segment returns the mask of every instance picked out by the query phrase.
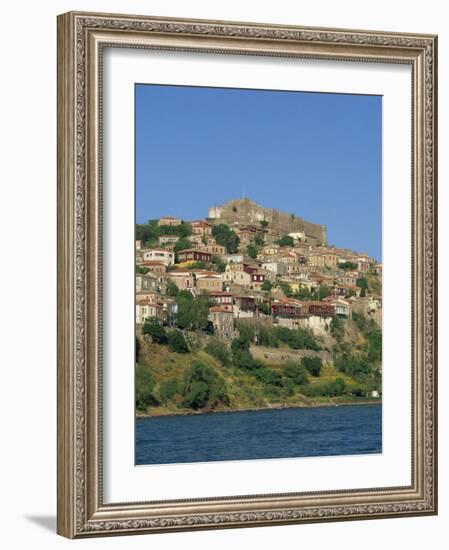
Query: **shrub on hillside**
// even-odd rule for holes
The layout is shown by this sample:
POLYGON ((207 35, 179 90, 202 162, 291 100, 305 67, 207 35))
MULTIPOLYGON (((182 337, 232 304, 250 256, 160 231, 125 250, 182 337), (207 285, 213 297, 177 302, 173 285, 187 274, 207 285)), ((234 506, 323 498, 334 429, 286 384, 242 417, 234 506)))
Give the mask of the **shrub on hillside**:
POLYGON ((299 385, 308 384, 308 372, 304 366, 300 363, 296 363, 290 362, 292 363, 287 363, 284 369, 284 374, 287 378, 291 379, 294 384, 299 385))
POLYGON ((227 346, 220 338, 212 337, 214 338, 210 338, 205 348, 205 351, 218 360, 225 366, 231 366, 231 355, 227 346))
POLYGON ((346 383, 342 378, 338 378, 332 381, 324 383, 310 384, 306 386, 302 387, 301 392, 305 395, 309 397, 336 397, 344 395, 346 392, 346 383))
POLYGON ((225 381, 210 367, 198 361, 194 361, 190 367, 184 372, 184 380, 182 392, 183 396, 182 406, 190 408, 197 409, 203 408, 207 406, 211 408, 215 407, 218 403, 229 404, 229 398, 225 381))
POLYGON ((160 387, 160 397, 162 402, 166 404, 169 401, 173 400, 173 398, 181 392, 181 388, 178 379, 175 378, 162 383, 160 387))
POLYGON ((301 364, 312 376, 316 377, 320 376, 321 370, 323 366, 322 361, 320 357, 303 357, 301 360, 301 364))
POLYGON ((306 349, 318 351, 320 347, 313 333, 310 329, 301 328, 295 329, 290 329, 286 327, 275 327, 275 333, 278 339, 293 349, 306 349))
POLYGON ((145 412, 150 405, 157 405, 158 401, 154 395, 154 390, 155 384, 152 375, 148 369, 141 365, 137 364, 136 366, 135 379, 136 386, 135 393, 136 409, 145 412))
POLYGON ((279 347, 279 341, 275 331, 272 329, 267 327, 261 326, 259 332, 258 345, 270 347, 279 347))
POLYGON ((168 334, 168 346, 171 351, 179 353, 188 353, 189 349, 186 340, 182 331, 177 328, 168 334))
POLYGON ((165 329, 156 318, 152 317, 153 318, 147 318, 143 324, 142 331, 144 335, 150 335, 153 341, 160 344, 163 344, 167 343, 167 334, 165 329))

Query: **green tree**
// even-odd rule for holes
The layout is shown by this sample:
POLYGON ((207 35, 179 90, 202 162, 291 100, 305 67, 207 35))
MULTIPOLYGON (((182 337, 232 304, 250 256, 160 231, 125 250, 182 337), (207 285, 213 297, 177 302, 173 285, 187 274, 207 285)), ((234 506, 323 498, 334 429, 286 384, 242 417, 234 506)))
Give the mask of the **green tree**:
POLYGON ((207 405, 208 407, 213 408, 220 403, 229 404, 229 398, 225 381, 210 367, 198 361, 194 361, 190 367, 184 372, 183 395, 182 405, 189 408, 198 409, 203 408, 207 405))
POLYGON ((266 280, 262 283, 261 288, 264 291, 271 291, 273 284, 268 280, 266 280))
POLYGON ((223 366, 231 366, 231 355, 229 350, 227 346, 222 339, 215 337, 210 338, 205 348, 205 351, 215 358, 219 360, 223 366))
POLYGON ((258 247, 263 247, 264 245, 264 236, 259 233, 257 233, 254 240, 254 244, 258 247))
POLYGON ((258 250, 258 248, 253 244, 249 244, 247 247, 247 252, 248 256, 254 259, 257 258, 258 250))
POLYGON ((186 340, 182 331, 178 329, 175 329, 168 334, 168 346, 171 351, 179 353, 188 353, 189 349, 186 340))
POLYGON ((176 396, 180 394, 181 390, 181 387, 178 379, 174 378, 164 382, 161 384, 159 393, 161 401, 166 404, 169 401, 173 400, 176 396))
POLYGON ((276 327, 274 330, 279 340, 293 349, 308 349, 318 351, 320 347, 313 333, 310 329, 302 328, 294 329, 290 329, 286 327, 276 327))
POLYGON ((273 386, 282 387, 282 375, 277 371, 269 367, 262 366, 254 370, 254 374, 257 379, 261 381, 264 385, 269 386, 273 386))
POLYGON ((338 341, 342 340, 344 336, 344 325, 342 319, 337 316, 334 316, 331 321, 330 326, 331 335, 338 341))
POLYGON ((234 338, 231 344, 232 361, 235 367, 251 370, 255 365, 254 360, 250 352, 250 341, 247 337, 241 335, 237 338, 234 338))
POLYGON ((149 406, 158 404, 158 400, 154 397, 154 390, 155 384, 152 376, 149 370, 140 364, 136 364, 135 381, 135 397, 137 410, 146 411, 149 406))
POLYGON ((142 331, 144 335, 150 335, 153 341, 160 344, 163 344, 167 343, 167 334, 165 329, 157 319, 153 317, 146 319, 142 327, 142 331))
POLYGON ((175 226, 159 226, 159 236, 166 235, 175 235, 181 238, 185 238, 189 237, 192 233, 192 229, 191 224, 182 222, 182 224, 175 226))
POLYGON ((173 297, 177 295, 179 291, 179 289, 175 282, 171 279, 169 278, 167 279, 166 288, 166 294, 173 297))
POLYGON ((325 284, 321 284, 318 291, 318 299, 321 300, 322 300, 330 295, 331 291, 331 289, 325 284))
POLYGON ((310 289, 306 287, 301 287, 298 291, 294 293, 294 297, 301 300, 305 301, 309 301, 313 299, 313 294, 310 290, 310 289))
POLYGON ((147 267, 136 265, 136 270, 135 268, 136 274, 146 274, 150 271, 149 270, 147 267))
POLYGON ((175 244, 173 249, 176 254, 184 250, 191 249, 193 245, 191 241, 189 239, 185 238, 180 238, 175 244))
POLYGON ((287 283, 283 281, 279 281, 278 284, 279 288, 281 289, 285 296, 289 297, 294 296, 294 293, 290 285, 290 284, 287 283))
MULTIPOLYGON (((270 327, 266 327, 262 325, 259 330, 258 339, 258 345, 263 346, 271 347, 275 347, 275 348, 279 346, 279 341, 274 330, 273 331, 270 327)), ((263 304, 259 304, 259 308, 263 304)), ((269 312, 264 312, 267 314, 269 312)))
POLYGON ((301 360, 301 364, 312 376, 316 377, 320 376, 321 370, 323 366, 322 361, 320 357, 314 356, 316 357, 303 357, 301 360))
POLYGON ((226 263, 221 260, 218 256, 214 256, 212 260, 213 265, 215 270, 218 272, 225 272, 226 268, 226 263))
POLYGON ((228 253, 236 253, 239 248, 240 240, 237 234, 226 224, 219 224, 213 226, 212 233, 217 243, 225 247, 228 253))
POLYGON ((157 220, 150 220, 145 224, 136 224, 135 236, 136 240, 141 240, 144 246, 150 246, 157 243, 158 239, 160 235, 160 231, 157 220))
POLYGON ((260 225, 264 228, 268 227, 269 223, 267 220, 261 220, 260 223, 260 225))
POLYGON ((356 280, 356 285, 360 288, 366 290, 364 291, 368 290, 368 281, 365 277, 361 277, 356 280))
POLYGON ((289 236, 290 235, 286 235, 276 241, 275 242, 280 245, 278 246, 285 247, 293 247, 294 245, 294 241, 293 237, 289 236))
POLYGON ((357 269, 357 264, 353 262, 347 261, 339 263, 338 263, 337 267, 345 271, 353 271, 357 269))
POLYGON ((203 329, 208 325, 209 305, 208 297, 204 296, 193 297, 191 293, 187 291, 179 291, 176 300, 178 308, 176 319, 176 323, 179 328, 183 329, 194 330, 203 329))
POLYGON ((286 377, 290 378, 296 385, 303 385, 308 383, 308 372, 306 368, 300 363, 296 363, 290 362, 292 363, 287 363, 284 369, 284 373, 286 377))
POLYGON ((271 315, 271 306, 270 304, 265 302, 262 302, 257 305, 257 310, 265 315, 271 315))

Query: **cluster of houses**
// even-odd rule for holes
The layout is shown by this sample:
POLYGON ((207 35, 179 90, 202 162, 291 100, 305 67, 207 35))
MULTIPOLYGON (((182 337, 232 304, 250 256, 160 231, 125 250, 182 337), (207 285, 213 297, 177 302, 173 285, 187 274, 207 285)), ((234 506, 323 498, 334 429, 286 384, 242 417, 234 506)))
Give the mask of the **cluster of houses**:
MULTIPOLYGON (((176 234, 160 236, 157 247, 144 247, 142 241, 136 241, 136 323, 141 324, 149 317, 154 317, 169 325, 176 326, 177 300, 167 289, 172 281, 179 290, 187 290, 194 295, 205 295, 210 299, 209 318, 217 335, 230 339, 236 335, 236 319, 259 318, 271 323, 292 328, 300 326, 310 328, 318 335, 327 333, 333 317, 351 318, 352 311, 368 314, 380 324, 382 303, 381 296, 366 295, 355 283, 368 272, 381 277, 382 266, 367 255, 344 249, 317 244, 301 232, 289 233, 289 247, 274 243, 280 236, 270 236, 268 230, 262 227, 240 226, 233 227, 240 239, 239 251, 231 254, 212 237, 213 224, 206 220, 191 221, 192 234, 188 237, 192 247, 175 253, 174 248, 179 238, 176 234), (247 255, 247 247, 262 234, 265 245, 259 247, 256 259, 247 255), (326 290, 321 300, 304 299, 304 294, 317 297, 324 286, 326 290), (218 260, 221 267, 219 271, 213 268, 218 260)), ((164 217, 157 222, 162 226, 175 226, 184 223, 180 218, 164 217)))

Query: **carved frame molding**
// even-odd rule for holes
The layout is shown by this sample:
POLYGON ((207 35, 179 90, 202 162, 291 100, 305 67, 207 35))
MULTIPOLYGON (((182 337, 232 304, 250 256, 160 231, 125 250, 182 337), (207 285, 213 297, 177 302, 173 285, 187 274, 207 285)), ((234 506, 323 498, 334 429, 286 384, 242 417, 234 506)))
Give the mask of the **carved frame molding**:
POLYGON ((436 36, 271 25, 70 12, 58 17, 58 533, 71 538, 99 535, 250 526, 433 514, 437 513, 436 358, 437 345, 436 254, 437 249, 436 206, 436 68, 437 40, 436 36), (101 300, 102 288, 102 187, 101 128, 102 52, 104 47, 150 48, 225 54, 282 56, 364 62, 406 63, 412 66, 413 249, 412 253, 413 305, 412 361, 413 365, 412 412, 412 486, 404 487, 229 497, 158 502, 102 504, 102 414, 101 410, 102 338, 101 300))

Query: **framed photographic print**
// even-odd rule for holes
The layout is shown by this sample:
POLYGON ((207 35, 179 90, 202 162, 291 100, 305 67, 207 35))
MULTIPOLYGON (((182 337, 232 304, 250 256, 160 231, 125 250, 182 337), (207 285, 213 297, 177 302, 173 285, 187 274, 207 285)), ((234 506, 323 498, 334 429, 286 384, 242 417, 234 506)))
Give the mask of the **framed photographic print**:
POLYGON ((71 12, 58 17, 58 532, 69 538, 210 528, 222 528, 435 514, 437 510, 436 358, 436 260, 436 36, 71 12))

